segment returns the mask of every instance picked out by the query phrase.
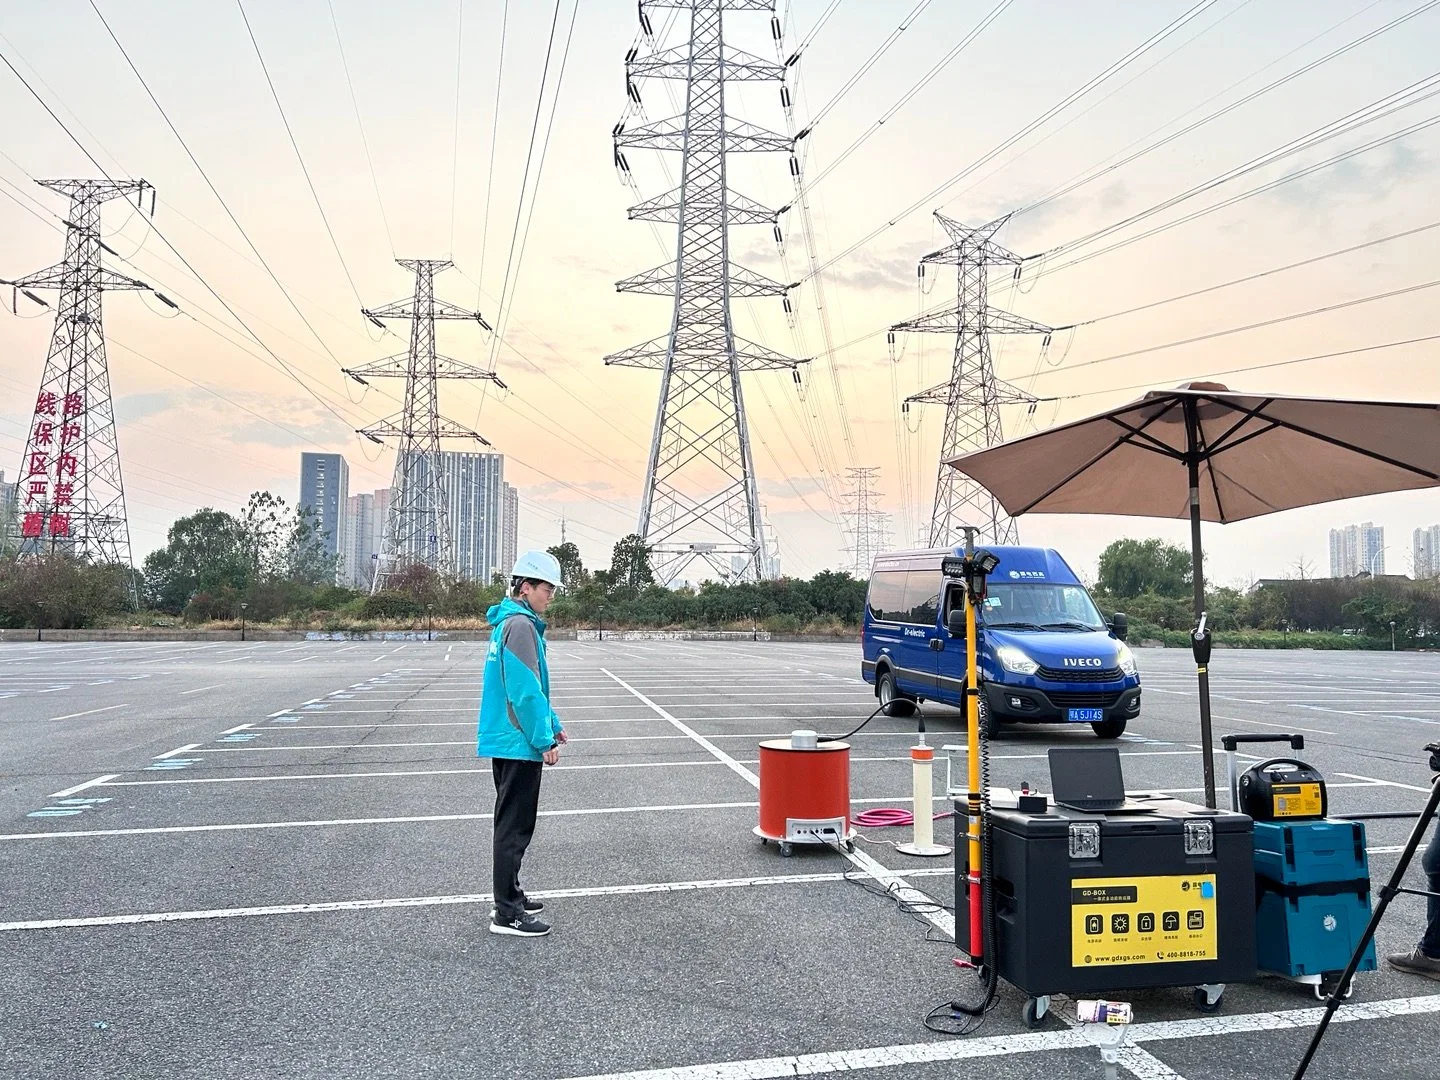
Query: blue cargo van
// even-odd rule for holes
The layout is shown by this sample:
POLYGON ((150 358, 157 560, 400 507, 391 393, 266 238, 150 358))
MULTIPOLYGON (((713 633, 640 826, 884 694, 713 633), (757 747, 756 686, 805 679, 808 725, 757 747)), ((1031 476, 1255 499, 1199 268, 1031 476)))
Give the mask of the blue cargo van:
MULTIPOLYGON (((988 578, 987 596, 977 614, 981 721, 987 736, 998 735, 1005 723, 1088 723, 1101 738, 1118 738, 1140 710, 1140 682, 1134 657, 1125 643, 1127 620, 1122 614, 1105 620, 1075 574, 1054 549, 987 545, 1000 562, 988 578)), ((864 617, 862 674, 889 715, 908 715, 927 699, 961 707, 966 673, 962 581, 942 575, 942 560, 965 554, 959 547, 889 553, 875 558, 864 617)))

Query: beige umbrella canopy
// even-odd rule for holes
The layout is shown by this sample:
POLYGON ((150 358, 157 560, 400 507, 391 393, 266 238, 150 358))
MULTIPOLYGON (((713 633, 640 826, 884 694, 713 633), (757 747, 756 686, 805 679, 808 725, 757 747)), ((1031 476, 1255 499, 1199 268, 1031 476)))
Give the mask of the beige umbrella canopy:
MULTIPOLYGON (((1440 404, 1323 399, 1235 392, 1217 383, 1195 382, 1174 390, 1151 392, 1129 405, 946 462, 985 486, 1013 517, 1028 513, 1104 514, 1191 519, 1196 626, 1205 606, 1200 521, 1234 522, 1282 510, 1377 493, 1440 486, 1440 404)), ((1210 746, 1208 686, 1201 663, 1201 740, 1210 746)), ((1206 804, 1214 808, 1213 761, 1205 757, 1206 804)))

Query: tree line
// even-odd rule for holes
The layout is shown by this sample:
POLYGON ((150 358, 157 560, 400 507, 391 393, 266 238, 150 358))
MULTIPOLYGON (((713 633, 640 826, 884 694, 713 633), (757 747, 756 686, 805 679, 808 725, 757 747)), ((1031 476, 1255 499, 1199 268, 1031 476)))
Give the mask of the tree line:
MULTIPOLYGON (((171 524, 165 547, 151 553, 134 575, 127 567, 88 565, 62 555, 0 562, 0 627, 82 628, 140 619, 182 621, 189 625, 239 621, 334 629, 436 620, 475 625, 504 594, 504 576, 485 582, 443 578, 423 566, 408 567, 377 594, 335 585, 336 557, 328 555, 313 513, 259 491, 236 514, 206 507, 171 524)), ((655 581, 650 554, 641 537, 630 534, 613 545, 608 563, 587 567, 575 542, 548 548, 561 565, 566 585, 550 608, 550 621, 563 627, 751 627, 778 632, 854 632, 862 620, 868 583, 843 571, 825 570, 810 578, 665 587, 655 581)), ((1259 583, 1248 589, 1211 585, 1205 597, 1211 627, 1223 633, 1348 634, 1389 644, 1392 621, 1397 644, 1425 644, 1440 631, 1440 582, 1385 578, 1332 579, 1300 577, 1259 583)), ((1129 614, 1135 640, 1177 638, 1192 626, 1193 582, 1190 552, 1156 538, 1113 541, 1102 553, 1093 592, 1101 609, 1129 614)))

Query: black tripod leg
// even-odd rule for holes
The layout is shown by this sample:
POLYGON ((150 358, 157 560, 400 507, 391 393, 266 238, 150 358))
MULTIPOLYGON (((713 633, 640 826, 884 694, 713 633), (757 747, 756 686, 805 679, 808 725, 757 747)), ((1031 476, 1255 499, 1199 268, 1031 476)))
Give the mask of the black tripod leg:
POLYGON ((1397 893, 1416 851, 1440 805, 1440 782, 1432 781, 1432 789, 1425 808, 1413 829, 1395 869, 1386 885, 1380 891, 1380 898, 1365 931, 1335 989, 1330 995, 1323 1015, 1292 1080, 1302 1080, 1353 977, 1391 901, 1397 893))

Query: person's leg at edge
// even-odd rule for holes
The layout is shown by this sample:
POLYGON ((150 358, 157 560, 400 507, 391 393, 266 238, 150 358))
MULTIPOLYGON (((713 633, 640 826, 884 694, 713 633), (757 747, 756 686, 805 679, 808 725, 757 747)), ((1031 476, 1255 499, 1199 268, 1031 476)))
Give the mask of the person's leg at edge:
MULTIPOLYGON (((1387 959, 1391 967, 1408 973, 1421 975, 1440 982, 1440 898, 1431 895, 1427 900, 1427 927, 1418 945, 1409 952, 1391 955, 1387 959)), ((1427 878, 1427 887, 1432 893, 1440 891, 1440 825, 1432 833, 1429 843, 1422 855, 1421 866, 1427 878)))
POLYGON ((493 882, 497 920, 506 921, 523 916, 524 895, 519 885, 519 874, 524 855, 533 836, 538 808, 538 801, 543 765, 539 762, 494 758, 493 767, 496 789, 493 849, 493 882))

